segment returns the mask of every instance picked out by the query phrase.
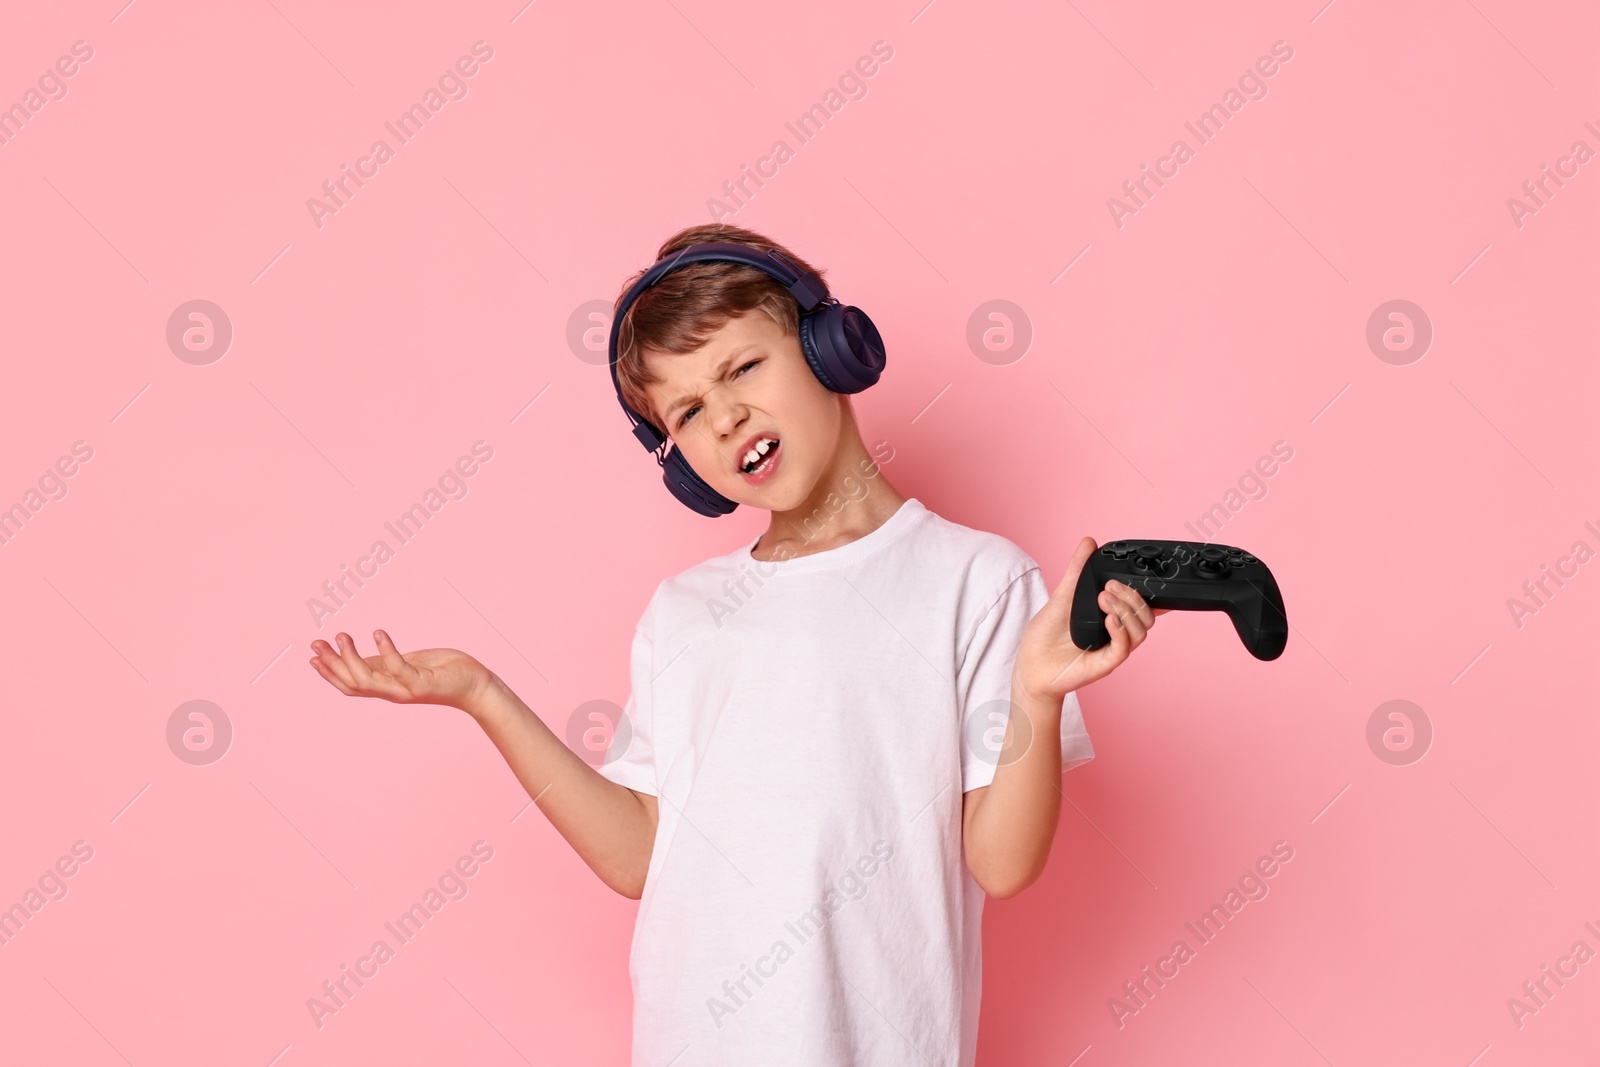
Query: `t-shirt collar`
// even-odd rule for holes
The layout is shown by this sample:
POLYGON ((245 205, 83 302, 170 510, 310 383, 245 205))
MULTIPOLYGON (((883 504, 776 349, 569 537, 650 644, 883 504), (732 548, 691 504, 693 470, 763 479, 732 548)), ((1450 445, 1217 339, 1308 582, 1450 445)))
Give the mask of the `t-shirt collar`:
POLYGON ((916 497, 910 497, 882 524, 855 540, 841 546, 783 560, 757 560, 750 552, 760 540, 759 535, 739 548, 733 555, 736 562, 761 567, 763 576, 770 572, 780 575, 790 575, 830 569, 860 561, 896 539, 905 530, 927 513, 925 506, 916 497))

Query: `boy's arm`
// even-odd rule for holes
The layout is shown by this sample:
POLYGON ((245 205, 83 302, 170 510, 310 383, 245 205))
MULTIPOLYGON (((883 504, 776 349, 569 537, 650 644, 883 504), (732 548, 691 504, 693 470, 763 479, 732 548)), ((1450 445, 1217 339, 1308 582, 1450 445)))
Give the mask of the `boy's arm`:
POLYGON ((1055 592, 1026 626, 1016 657, 1011 684, 1011 704, 1002 753, 1024 745, 1023 755, 999 762, 990 785, 969 790, 963 797, 963 842, 969 870, 987 895, 1002 898, 1016 895, 1043 872, 1059 818, 1061 765, 1060 738, 1062 708, 1067 694, 1110 673, 1143 641, 1161 610, 1152 610, 1134 588, 1112 580, 1099 595, 1099 605, 1106 613, 1110 643, 1088 652, 1073 646, 1070 635, 1071 604, 1081 568, 1098 546, 1092 538, 1081 539, 1055 592))
POLYGON ((654 842, 658 813, 657 798, 610 781, 566 746, 501 679, 496 674, 465 710, 478 722, 529 794, 558 831, 607 886, 634 900, 641 896, 654 842))
POLYGON ((1010 751, 1021 717, 1031 727, 1032 741, 1020 758, 997 765, 991 785, 971 789, 963 795, 963 838, 968 868, 987 895, 1001 899, 1015 895, 1036 880, 1046 864, 1060 814, 1061 747, 1059 741, 1062 701, 1032 697, 1013 679, 1011 699, 1013 706, 1002 751, 1010 751))

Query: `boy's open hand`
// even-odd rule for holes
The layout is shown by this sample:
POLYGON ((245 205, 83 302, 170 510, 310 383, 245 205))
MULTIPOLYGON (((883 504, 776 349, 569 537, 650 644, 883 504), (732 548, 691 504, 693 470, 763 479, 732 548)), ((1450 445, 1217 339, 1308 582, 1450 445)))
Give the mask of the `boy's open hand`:
POLYGON ((1098 604, 1107 614, 1106 625, 1111 643, 1087 652, 1074 645, 1069 632, 1072 602, 1082 566, 1099 547, 1091 537, 1083 537, 1069 561, 1066 573, 1044 607, 1029 622, 1022 637, 1014 670, 1014 678, 1030 696, 1058 703, 1067 693, 1103 677, 1123 662, 1132 650, 1141 644, 1154 624, 1154 617, 1170 609, 1151 609, 1141 595, 1130 586, 1111 580, 1099 594, 1098 604))
POLYGON ((345 695, 377 697, 398 703, 433 703, 467 710, 492 677, 488 669, 473 657, 456 649, 432 648, 401 654, 383 630, 373 632, 379 655, 365 658, 358 654, 351 636, 343 632, 336 633, 337 650, 321 639, 310 643, 316 655, 309 662, 322 676, 345 695))

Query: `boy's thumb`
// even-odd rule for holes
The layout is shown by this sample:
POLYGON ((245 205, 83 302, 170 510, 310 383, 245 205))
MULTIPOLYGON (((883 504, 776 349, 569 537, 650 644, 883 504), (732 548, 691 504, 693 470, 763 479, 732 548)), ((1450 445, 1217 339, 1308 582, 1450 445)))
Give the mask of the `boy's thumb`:
POLYGON ((1086 536, 1081 539, 1069 560, 1063 577, 1052 595, 1052 599, 1063 602, 1070 607, 1070 601, 1074 594, 1081 571, 1098 546, 1092 537, 1086 536))

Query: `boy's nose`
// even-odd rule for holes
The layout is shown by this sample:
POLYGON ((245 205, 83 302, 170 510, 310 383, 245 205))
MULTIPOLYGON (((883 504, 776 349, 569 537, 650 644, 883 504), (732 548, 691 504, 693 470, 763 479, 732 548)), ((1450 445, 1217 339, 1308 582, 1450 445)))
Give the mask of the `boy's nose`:
MULTIPOLYGON (((746 412, 745 406, 737 400, 736 395, 724 392, 719 386, 706 395, 706 408, 713 426, 719 435, 725 438, 730 437, 745 420, 746 412)), ((738 442, 728 442, 734 444, 738 442)))

